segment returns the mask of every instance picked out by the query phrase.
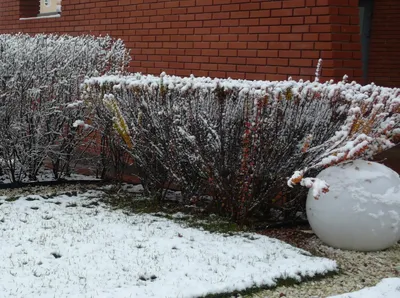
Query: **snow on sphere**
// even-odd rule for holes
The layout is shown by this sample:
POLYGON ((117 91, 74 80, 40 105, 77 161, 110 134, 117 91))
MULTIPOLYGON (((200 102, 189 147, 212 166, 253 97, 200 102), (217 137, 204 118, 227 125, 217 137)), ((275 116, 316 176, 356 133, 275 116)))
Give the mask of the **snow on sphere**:
POLYGON ((327 168, 316 177, 327 182, 330 186, 329 192, 322 194, 318 201, 313 196, 312 188, 309 192, 306 205, 307 215, 311 227, 317 236, 324 242, 333 247, 342 249, 364 251, 375 251, 385 249, 393 245, 400 240, 400 178, 397 173, 382 164, 360 160, 356 160, 327 168))

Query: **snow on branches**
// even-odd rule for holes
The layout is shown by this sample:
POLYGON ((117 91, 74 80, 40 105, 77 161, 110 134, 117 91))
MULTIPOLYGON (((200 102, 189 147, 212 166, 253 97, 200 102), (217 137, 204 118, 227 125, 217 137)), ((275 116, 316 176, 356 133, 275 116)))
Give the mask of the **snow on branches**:
POLYGON ((287 186, 301 185, 313 189, 316 199, 322 193, 328 191, 329 185, 317 179, 303 177, 310 172, 312 176, 320 169, 349 159, 367 158, 394 145, 399 136, 399 90, 370 85, 363 86, 345 81, 320 83, 316 81, 257 81, 187 77, 142 75, 138 73, 127 76, 105 76, 88 78, 83 85, 84 100, 94 102, 98 118, 123 125, 116 132, 124 141, 125 147, 146 178, 155 178, 153 185, 163 186, 162 182, 169 181, 178 185, 190 198, 205 193, 212 194, 217 208, 223 209, 236 219, 244 218, 253 213, 268 210, 281 195, 291 203, 299 190, 291 191, 287 186), (118 107, 110 109, 105 106, 110 98, 118 107), (163 179, 156 173, 161 169, 163 179))
POLYGON ((68 172, 72 160, 81 156, 84 150, 83 142, 94 129, 75 120, 85 120, 89 116, 86 112, 86 106, 80 98, 80 85, 86 77, 115 73, 119 73, 129 61, 129 54, 121 40, 113 40, 109 37, 80 36, 76 37, 65 35, 60 36, 39 34, 34 36, 23 34, 9 35, 0 35, 0 141, 0 158, 3 162, 2 169, 14 183, 24 180, 35 180, 39 170, 45 160, 51 161, 56 179, 68 172), (77 147, 81 147, 78 155, 77 147))

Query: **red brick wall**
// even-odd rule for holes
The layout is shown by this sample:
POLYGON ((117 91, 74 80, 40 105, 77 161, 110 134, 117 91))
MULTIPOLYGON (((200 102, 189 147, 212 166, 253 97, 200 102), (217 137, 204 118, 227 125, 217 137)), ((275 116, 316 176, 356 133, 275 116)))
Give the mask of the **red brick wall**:
POLYGON ((369 79, 377 84, 387 86, 400 87, 400 0, 374 0, 374 9, 372 21, 369 66, 369 79))
POLYGON ((52 32, 76 34, 84 33, 107 34, 124 39, 127 46, 132 49, 133 59, 130 70, 158 74, 163 71, 173 74, 185 76, 192 73, 198 76, 225 77, 253 79, 284 79, 290 76, 294 78, 313 79, 318 58, 324 58, 322 77, 327 79, 334 78, 338 79, 347 73, 352 80, 361 77, 361 64, 358 16, 358 0, 274 0, 270 1, 252 0, 108 0, 63 0, 62 18, 27 20, 19 20, 20 15, 27 16, 24 8, 29 0, 0 0, 0 32, 52 32))

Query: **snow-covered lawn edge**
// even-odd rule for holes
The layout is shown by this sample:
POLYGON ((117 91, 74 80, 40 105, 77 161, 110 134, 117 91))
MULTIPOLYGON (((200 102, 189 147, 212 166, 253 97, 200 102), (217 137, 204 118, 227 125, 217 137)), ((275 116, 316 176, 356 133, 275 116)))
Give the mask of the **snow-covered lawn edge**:
MULTIPOLYGON (((54 182, 63 182, 86 181, 101 181, 101 179, 94 176, 89 175, 85 175, 77 173, 72 173, 68 176, 62 175, 60 180, 55 180, 52 171, 49 169, 44 168, 38 173, 37 180, 33 181, 26 178, 21 181, 19 185, 37 184, 49 182, 49 183, 54 182)), ((3 188, 11 187, 13 184, 7 175, 3 174, 5 175, 0 175, 0 186, 3 188)))
POLYGON ((229 236, 193 229, 167 219, 148 215, 126 214, 121 210, 110 210, 97 199, 104 194, 99 191, 89 191, 75 196, 62 195, 47 197, 32 194, 11 202, 0 196, 0 246, 3 251, 0 255, 1 297, 179 297, 199 297, 211 294, 241 291, 254 287, 273 287, 282 279, 301 280, 337 271, 336 261, 315 257, 304 251, 293 247, 278 240, 255 234, 229 236))
POLYGON ((329 296, 328 298, 396 298, 400 297, 400 278, 385 278, 375 286, 362 289, 362 290, 351 293, 347 293, 333 296, 329 296))

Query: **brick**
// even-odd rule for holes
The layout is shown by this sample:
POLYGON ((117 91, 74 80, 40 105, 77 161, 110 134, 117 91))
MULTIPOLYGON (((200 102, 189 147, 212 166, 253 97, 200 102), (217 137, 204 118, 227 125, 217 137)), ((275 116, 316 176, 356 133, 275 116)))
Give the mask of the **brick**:
POLYGON ((291 32, 294 33, 304 33, 309 32, 309 25, 294 25, 292 26, 291 27, 291 32))
POLYGON ((218 56, 218 50, 216 49, 203 49, 201 52, 202 55, 205 56, 218 56))
POLYGON ((302 38, 302 34, 296 33, 292 33, 294 34, 281 34, 280 37, 280 41, 300 41, 304 38, 302 38))
POLYGON ((219 50, 219 55, 224 56, 237 56, 237 50, 231 49, 225 49, 223 50, 219 50))
POLYGON ((266 76, 266 79, 272 81, 280 81, 285 80, 289 77, 287 75, 277 74, 270 74, 266 76))
POLYGON ((221 11, 240 11, 240 5, 238 4, 230 4, 228 5, 222 5, 221 7, 221 11))
POLYGON ((313 60, 309 59, 290 59, 289 61, 289 65, 292 66, 305 67, 309 67, 313 66, 313 60))
POLYGON ((232 34, 237 34, 238 36, 243 35, 248 33, 248 28, 246 27, 230 27, 229 29, 229 33, 232 34))
POLYGON ((332 0, 316 0, 316 5, 319 6, 326 6, 330 5, 330 1, 332 0))
POLYGON ((258 57, 268 57, 266 58, 273 57, 278 57, 278 50, 258 50, 258 57))
POLYGON ((268 65, 279 66, 287 66, 289 61, 289 59, 281 58, 268 58, 267 61, 268 65))
POLYGON ((204 35, 203 37, 203 41, 219 41, 220 37, 219 35, 214 35, 208 34, 210 35, 204 35))
POLYGON ((267 33, 269 32, 269 28, 271 27, 268 26, 259 26, 255 27, 250 27, 248 30, 249 34, 256 33, 267 33))
POLYGON ((258 40, 261 41, 279 41, 280 35, 281 34, 273 34, 269 33, 271 34, 259 34, 259 36, 258 40))
POLYGON ((272 10, 271 13, 271 17, 288 17, 293 15, 293 9, 280 9, 278 10, 272 10))
POLYGON ((331 13, 331 8, 329 7, 313 7, 311 10, 311 14, 314 15, 330 15, 331 13))
POLYGON ((304 19, 304 24, 317 24, 317 17, 315 16, 305 16, 304 19))
POLYGON ((265 65, 267 62, 267 58, 247 58, 246 63, 250 65, 265 65))
POLYGON ((282 8, 282 1, 276 1, 272 2, 266 1, 261 3, 261 9, 278 9, 282 8))
POLYGON ((212 19, 218 20, 229 19, 230 17, 230 13, 228 12, 219 12, 217 13, 213 13, 212 15, 212 19))
MULTIPOLYGON (((218 64, 218 70, 225 71, 236 71, 236 65, 228 64, 218 64)), ((220 63, 222 62, 220 61, 219 61, 220 63)))
POLYGON ((258 19, 253 19, 245 18, 247 19, 242 19, 239 21, 239 25, 242 26, 258 26, 260 22, 260 20, 258 19))
POLYGON ((274 42, 269 44, 268 49, 289 49, 290 47, 290 42, 274 42))
POLYGON ((203 26, 206 27, 218 27, 222 25, 222 21, 218 20, 207 20, 203 21, 203 26))
POLYGON ((213 0, 196 0, 196 4, 197 6, 202 5, 206 6, 207 5, 213 5, 213 0))
POLYGON ((268 42, 248 42, 248 49, 267 49, 268 47, 268 42))
POLYGON ((271 13, 271 11, 269 10, 263 10, 259 9, 261 10, 250 11, 250 18, 265 18, 270 17, 271 13))
POLYGON ((228 64, 218 64, 218 70, 225 71, 236 71, 236 65, 228 64))
POLYGON ((238 36, 238 40, 241 41, 255 41, 259 40, 259 38, 257 34, 241 34, 238 36))
POLYGON ((287 18, 282 18, 281 23, 283 25, 301 24, 304 24, 304 17, 285 17, 287 18))
POLYGON ((300 73, 300 69, 297 67, 279 67, 277 68, 277 72, 278 74, 291 75, 298 75, 300 73))
POLYGON ((227 34, 229 32, 229 28, 227 27, 218 27, 214 28, 211 28, 211 33, 214 34, 227 34))
POLYGON ((292 49, 305 50, 310 49, 314 49, 314 42, 291 42, 290 47, 292 49))
POLYGON ((302 58, 307 58, 316 59, 323 58, 319 55, 321 54, 317 51, 311 51, 303 50, 302 53, 302 58))
POLYGON ((321 40, 320 35, 321 37, 321 34, 315 33, 304 33, 303 36, 303 40, 306 41, 319 41, 321 40))
POLYGON ((194 57, 193 58, 193 62, 204 63, 208 63, 209 61, 209 57, 203 56, 199 56, 201 55, 194 57))
POLYGON ((293 8, 302 7, 306 6, 306 1, 304 0, 287 0, 289 1, 284 1, 283 6, 283 8, 293 8))
POLYGON ((204 13, 200 14, 196 14, 195 19, 198 20, 211 20, 212 18, 212 14, 210 13, 204 13))
MULTIPOLYGON (((234 57, 228 57, 228 63, 231 64, 237 64, 235 65, 242 64, 246 64, 246 58, 233 56, 234 57)), ((220 54, 221 56, 221 53, 220 54)))
POLYGON ((260 19, 260 25, 280 25, 281 23, 281 18, 274 18, 270 17, 272 18, 266 18, 260 19))
POLYGON ((220 41, 230 42, 235 41, 239 40, 238 39, 238 35, 236 34, 226 34, 228 35, 224 35, 220 36, 220 41))
POLYGON ((310 32, 330 32, 334 31, 331 29, 334 28, 330 25, 323 24, 325 25, 310 25, 310 32))
MULTIPOLYGON (((305 68, 300 68, 300 75, 306 75, 310 76, 315 77, 315 68, 307 68, 303 67, 305 68)), ((324 68, 323 69, 324 71, 324 68)))
POLYGON ((245 75, 244 73, 234 72, 228 72, 227 71, 226 76, 231 78, 234 79, 244 79, 245 75))
POLYGON ((210 48, 210 42, 206 42, 202 41, 203 42, 195 42, 193 43, 193 47, 197 49, 206 49, 210 48))
POLYGON ((238 56, 241 57, 257 57, 257 50, 251 50, 247 49, 245 50, 238 50, 238 56))
POLYGON ((357 26, 348 25, 344 25, 342 26, 341 27, 341 32, 352 33, 358 33, 359 31, 359 27, 357 26))
POLYGON ((217 64, 201 63, 200 68, 200 69, 205 70, 218 70, 218 64, 217 64))
POLYGON ((226 73, 225 72, 217 71, 210 71, 208 76, 210 76, 212 78, 222 78, 226 77, 226 73))
MULTIPOLYGON (((318 57, 326 59, 324 75, 340 78, 346 72, 354 76, 361 76, 361 49, 359 29, 358 0, 287 0, 283 1, 239 0, 136 0, 102 1, 81 0, 69 5, 67 0, 60 19, 19 21, 17 16, 20 12, 19 3, 8 1, 6 7, 1 6, 5 0, 0 0, 0 32, 19 31, 32 33, 43 32, 110 34, 114 37, 124 39, 134 58, 129 69, 158 74, 163 69, 169 73, 186 75, 194 69, 198 74, 232 75, 237 78, 273 78, 285 78, 289 75, 299 78, 313 78, 318 57), (288 65, 267 65, 274 58, 281 59, 288 59, 288 65)), ((400 55, 398 49, 400 45, 400 35, 397 31, 400 24, 396 15, 400 12, 396 0, 375 1, 374 10, 373 29, 371 33, 369 73, 372 78, 382 84, 400 84, 400 55)))
POLYGON ((282 58, 300 58, 301 56, 301 51, 297 50, 281 50, 278 52, 279 57, 282 58))
POLYGON ((255 72, 256 70, 256 66, 252 65, 238 65, 237 67, 237 71, 242 72, 248 73, 249 72, 255 72))
POLYGON ((229 42, 228 44, 228 48, 231 49, 247 49, 247 42, 229 42))
POLYGON ((288 25, 284 26, 283 25, 281 26, 271 26, 269 30, 270 33, 287 33, 291 32, 291 26, 286 26, 288 25))
POLYGON ((330 42, 315 42, 314 44, 314 48, 317 50, 332 50, 333 44, 330 42))
POLYGON ((233 19, 238 18, 240 19, 249 18, 250 14, 250 12, 248 11, 238 11, 236 12, 232 12, 230 13, 230 17, 233 19))
POLYGON ((311 9, 307 7, 304 7, 300 8, 295 8, 293 11, 293 16, 309 16, 311 13, 311 9))
POLYGON ((177 61, 180 62, 185 62, 189 63, 193 61, 193 57, 191 56, 177 56, 177 61))
POLYGON ((220 41, 218 42, 211 42, 210 44, 210 48, 215 49, 224 49, 228 48, 228 42, 224 42, 220 41))
POLYGON ((204 8, 204 12, 211 12, 213 13, 222 11, 221 10, 221 6, 217 5, 212 5, 214 6, 205 6, 204 8))

